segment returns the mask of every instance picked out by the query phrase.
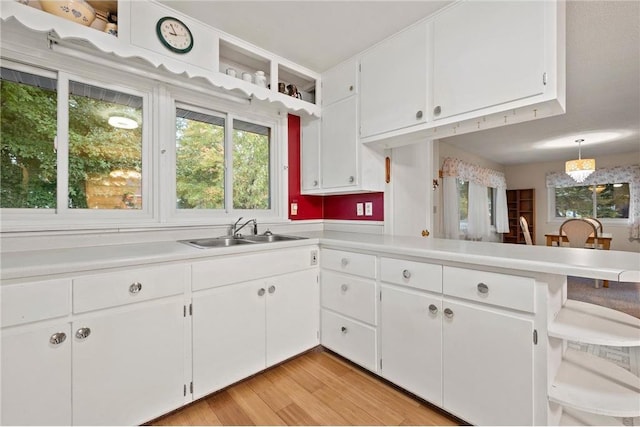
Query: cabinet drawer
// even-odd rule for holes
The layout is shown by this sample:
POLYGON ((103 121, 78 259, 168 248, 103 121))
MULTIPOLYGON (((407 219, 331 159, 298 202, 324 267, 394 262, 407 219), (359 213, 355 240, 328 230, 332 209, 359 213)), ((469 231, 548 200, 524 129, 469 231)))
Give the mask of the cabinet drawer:
POLYGON ((73 313, 78 313, 126 304, 149 300, 183 293, 185 289, 185 284, 188 278, 188 265, 169 265, 127 270, 82 277, 73 280, 73 313))
POLYGON ((5 285, 0 288, 1 314, 1 326, 3 327, 69 315, 71 311, 71 279, 62 279, 9 285, 5 285))
POLYGON ((415 288, 439 293, 442 292, 442 266, 433 264, 416 262, 389 258, 381 258, 380 264, 381 266, 380 275, 381 281, 415 288))
POLYGON ((345 273, 352 274, 364 277, 372 278, 376 278, 376 261, 375 256, 337 250, 327 249, 323 249, 321 256, 321 264, 323 268, 329 269, 345 273))
POLYGON ((324 270, 321 275, 322 285, 321 298, 322 306, 367 323, 372 324, 376 324, 376 303, 375 282, 324 270))
POLYGON ((448 295, 533 313, 535 312, 534 287, 535 281, 531 278, 444 266, 443 274, 443 294, 448 295))
POLYGON ((269 251, 251 254, 222 257, 204 262, 192 263, 192 290, 196 291, 230 284, 237 283, 299 271, 314 267, 313 252, 316 251, 316 261, 318 246, 309 246, 269 251))
POLYGON ((350 360, 372 371, 376 372, 376 330, 373 328, 326 310, 322 310, 322 323, 321 344, 350 360))

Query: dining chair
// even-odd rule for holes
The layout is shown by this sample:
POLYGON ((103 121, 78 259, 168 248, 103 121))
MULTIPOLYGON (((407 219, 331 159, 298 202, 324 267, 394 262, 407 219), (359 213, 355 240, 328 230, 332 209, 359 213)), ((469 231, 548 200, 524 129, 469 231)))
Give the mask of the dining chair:
POLYGON ((527 245, 533 245, 532 240, 528 225, 528 223, 525 217, 524 216, 520 216, 519 220, 520 222, 521 228, 527 245))
MULTIPOLYGON (((596 218, 590 217, 584 217, 582 218, 592 223, 596 228, 597 232, 601 235, 603 231, 603 226, 601 221, 596 218)), ((594 242, 594 248, 597 247, 597 249, 603 249, 603 245, 601 244, 596 245, 594 242)))
MULTIPOLYGON (((567 219, 562 223, 559 229, 560 243, 562 243, 562 235, 564 234, 568 241, 568 246, 574 248, 586 248, 599 249, 597 238, 598 234, 597 226, 593 222, 588 219, 580 218, 567 219), (587 239, 593 235, 594 239, 593 246, 587 244, 587 239)), ((599 280, 595 278, 595 287, 599 289, 599 280)), ((608 287, 608 283, 604 282, 604 287, 608 287)))

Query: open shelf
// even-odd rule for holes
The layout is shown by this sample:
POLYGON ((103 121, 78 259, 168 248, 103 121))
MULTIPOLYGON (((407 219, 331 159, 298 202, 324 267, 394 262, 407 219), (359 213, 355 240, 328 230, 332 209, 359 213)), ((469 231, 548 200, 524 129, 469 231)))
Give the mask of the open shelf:
POLYGON ((279 83, 284 83, 285 87, 289 85, 295 85, 301 95, 301 100, 315 104, 315 100, 316 80, 294 70, 279 63, 278 68, 278 79, 279 83))
POLYGON ((640 346, 640 319, 634 317, 624 313, 601 306, 573 300, 568 300, 548 328, 548 335, 556 338, 592 344, 611 346, 629 347, 640 346))
MULTIPOLYGON (((101 32, 107 32, 107 25, 108 21, 116 24, 115 33, 112 31, 108 33, 117 36, 118 0, 84 0, 95 10, 95 18, 91 24, 86 26, 101 32)), ((30 7, 41 10, 45 13, 49 13, 43 9, 41 1, 37 0, 26 0, 22 1, 14 0, 20 3, 25 4, 30 7)), ((67 18, 59 17, 62 19, 66 19, 75 22, 67 18)), ((82 24, 77 22, 77 25, 85 26, 82 24)))
POLYGON ((563 412, 559 424, 562 426, 624 426, 623 420, 619 418, 601 415, 585 412, 570 408, 563 408, 563 412))
POLYGON ((242 80, 244 73, 248 73, 251 77, 250 83, 255 83, 255 73, 260 70, 265 74, 267 85, 270 84, 271 79, 270 74, 271 64, 271 60, 256 53, 233 44, 221 38, 219 42, 219 72, 223 74, 229 74, 228 70, 232 69, 236 73, 235 77, 242 80))
POLYGON ((618 417, 635 417, 640 416, 640 378, 618 366, 601 358, 579 351, 568 349, 564 356, 552 385, 549 390, 549 400, 566 407, 599 415, 618 417))

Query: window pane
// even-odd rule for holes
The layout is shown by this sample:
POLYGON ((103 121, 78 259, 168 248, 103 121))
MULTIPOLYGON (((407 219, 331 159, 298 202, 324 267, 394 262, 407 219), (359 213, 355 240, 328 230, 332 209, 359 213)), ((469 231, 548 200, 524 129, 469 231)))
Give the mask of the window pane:
POLYGON ((234 119, 233 142, 233 209, 270 209, 270 128, 241 121, 234 119))
POLYGON ((56 155, 54 144, 57 127, 57 107, 56 80, 18 71, 2 68, 1 72, 0 93, 1 104, 0 113, 0 137, 1 147, 0 208, 56 208, 56 192, 57 178, 56 155))
POLYGON ((618 183, 616 184, 609 184, 597 185, 595 189, 596 193, 597 211, 597 218, 629 218, 629 206, 630 200, 629 187, 629 183, 618 183))
POLYGON ((69 208, 112 209, 142 209, 141 193, 142 151, 142 98, 119 92, 71 81, 69 100, 69 208))
POLYGON ((466 224, 468 217, 468 202, 469 186, 469 182, 465 181, 457 180, 458 193, 459 197, 459 218, 460 222, 466 224))
POLYGON ((224 158, 225 122, 223 118, 194 112, 177 108, 176 113, 176 187, 177 209, 224 209, 224 158))
POLYGON ((564 217, 568 218, 583 217, 593 217, 593 193, 589 186, 579 186, 575 187, 555 188, 556 213, 555 217, 564 217))

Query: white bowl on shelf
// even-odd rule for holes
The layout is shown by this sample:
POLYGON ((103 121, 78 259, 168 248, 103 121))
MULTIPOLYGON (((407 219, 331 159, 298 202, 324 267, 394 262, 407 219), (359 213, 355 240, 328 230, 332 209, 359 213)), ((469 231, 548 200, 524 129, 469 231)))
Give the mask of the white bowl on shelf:
POLYGON ((94 9, 87 3, 83 0, 40 0, 40 4, 43 10, 54 15, 67 19, 85 26, 90 26, 94 20, 96 15, 94 9))

